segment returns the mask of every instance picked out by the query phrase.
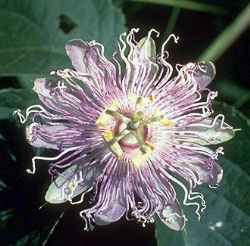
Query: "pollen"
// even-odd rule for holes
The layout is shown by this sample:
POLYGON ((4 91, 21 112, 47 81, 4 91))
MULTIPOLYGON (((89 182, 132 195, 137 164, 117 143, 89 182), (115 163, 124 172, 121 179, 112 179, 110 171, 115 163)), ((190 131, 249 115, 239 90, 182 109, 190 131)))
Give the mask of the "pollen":
POLYGON ((103 138, 106 139, 104 140, 108 142, 112 140, 114 136, 112 132, 113 131, 108 130, 103 133, 103 138))
POLYGON ((165 118, 164 117, 161 121, 160 119, 160 123, 166 127, 168 128, 172 128, 174 126, 174 122, 165 118))
POLYGON ((150 97, 149 95, 149 99, 152 103, 153 102, 156 100, 156 97, 152 95, 150 97))

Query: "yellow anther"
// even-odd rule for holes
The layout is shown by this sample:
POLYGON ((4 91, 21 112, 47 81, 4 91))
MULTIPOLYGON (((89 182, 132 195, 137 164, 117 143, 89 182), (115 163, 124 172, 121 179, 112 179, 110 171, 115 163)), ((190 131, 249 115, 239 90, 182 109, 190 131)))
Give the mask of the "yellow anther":
POLYGON ((174 126, 174 122, 165 118, 164 118, 160 120, 160 123, 164 125, 166 127, 170 128, 174 126))
POLYGON ((151 150, 154 150, 155 147, 154 146, 152 143, 146 141, 145 143, 149 148, 150 146, 151 150))
POLYGON ((148 123, 156 122, 160 122, 163 118, 162 116, 154 116, 150 118, 149 117, 148 123))
POLYGON ((156 99, 156 97, 152 95, 150 96, 149 97, 150 102, 154 102, 156 99))
POLYGON ((114 137, 112 131, 110 130, 105 131, 103 134, 103 138, 106 140, 104 141, 110 142, 113 138, 114 137))

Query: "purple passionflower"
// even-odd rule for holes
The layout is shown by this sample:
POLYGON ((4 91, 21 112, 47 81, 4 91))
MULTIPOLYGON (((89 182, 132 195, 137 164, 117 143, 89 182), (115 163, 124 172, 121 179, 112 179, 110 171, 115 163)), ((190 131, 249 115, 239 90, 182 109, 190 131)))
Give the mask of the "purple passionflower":
POLYGON ((22 123, 30 119, 26 129, 27 139, 31 145, 38 148, 55 149, 59 154, 54 157, 35 156, 32 160, 34 166, 27 172, 35 174, 37 160, 49 160, 49 172, 53 178, 45 196, 47 202, 56 204, 68 201, 73 204, 83 202, 85 193, 92 192, 93 196, 88 207, 79 212, 86 222, 86 230, 94 224, 103 225, 117 221, 124 215, 128 218, 134 218, 143 223, 153 222, 156 215, 168 226, 175 230, 183 230, 186 219, 180 207, 173 184, 179 185, 184 191, 183 205, 195 205, 197 216, 205 209, 205 201, 202 194, 193 190, 198 185, 205 183, 212 187, 216 187, 222 179, 223 170, 217 163, 218 154, 223 154, 223 147, 212 150, 207 146, 219 144, 230 139, 234 136, 235 129, 224 122, 224 117, 221 113, 212 118, 212 102, 218 93, 205 88, 215 77, 215 67, 212 62, 200 62, 177 65, 175 71, 167 60, 166 45, 171 38, 177 43, 178 39, 175 35, 171 34, 161 47, 160 55, 156 56, 156 49, 152 34, 160 35, 157 31, 151 30, 146 37, 137 42, 134 35, 139 29, 133 29, 128 33, 121 34, 118 44, 118 51, 110 61, 104 55, 104 47, 95 41, 87 42, 77 39, 66 43, 66 52, 70 59, 74 68, 54 71, 50 79, 37 79, 34 83, 34 89, 41 101, 41 105, 33 105, 26 110, 26 116, 17 111, 22 123), (80 200, 75 199, 79 194, 80 200))

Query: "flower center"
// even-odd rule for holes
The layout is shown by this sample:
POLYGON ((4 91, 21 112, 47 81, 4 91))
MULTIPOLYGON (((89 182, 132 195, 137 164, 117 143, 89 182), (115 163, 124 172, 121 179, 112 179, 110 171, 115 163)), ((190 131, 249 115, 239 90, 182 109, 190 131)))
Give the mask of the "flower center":
POLYGON ((104 140, 113 154, 115 154, 118 159, 127 158, 131 160, 134 164, 137 167, 141 166, 151 155, 155 148, 152 136, 153 133, 152 128, 153 124, 159 123, 167 127, 173 127, 173 122, 163 117, 159 110, 152 110, 154 113, 148 113, 148 109, 153 107, 152 106, 154 99, 153 97, 146 98, 130 95, 128 98, 128 107, 122 107, 121 103, 117 101, 114 101, 111 106, 105 109, 96 122, 97 127, 100 129, 104 140))

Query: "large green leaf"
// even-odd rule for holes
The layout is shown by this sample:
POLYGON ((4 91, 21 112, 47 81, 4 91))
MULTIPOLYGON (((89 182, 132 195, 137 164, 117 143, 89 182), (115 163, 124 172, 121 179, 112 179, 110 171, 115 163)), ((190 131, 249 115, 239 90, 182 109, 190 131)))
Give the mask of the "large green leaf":
POLYGON ((207 204, 207 208, 204 213, 200 222, 195 218, 194 213, 191 208, 183 207, 188 219, 184 232, 175 232, 168 229, 164 224, 159 221, 156 224, 156 237, 158 242, 158 246, 220 246, 239 246, 237 245, 245 246, 249 245, 250 239, 250 193, 249 189, 250 185, 250 169, 249 164, 250 154, 249 150, 250 142, 250 120, 234 108, 224 104, 216 104, 216 110, 225 114, 227 121, 232 124, 235 128, 240 128, 243 130, 238 133, 234 139, 224 145, 225 149, 225 156, 219 160, 224 170, 224 177, 221 186, 216 190, 211 190, 204 187, 200 190, 205 194, 207 204))
POLYGON ((28 106, 34 103, 35 99, 34 100, 34 95, 30 89, 22 89, 6 88, 8 89, 4 89, 0 90, 0 120, 6 119, 10 119, 13 115, 13 112, 18 108, 23 108, 28 106))
POLYGON ((250 100, 250 90, 236 82, 229 80, 219 80, 215 85, 217 90, 220 91, 220 98, 223 98, 223 101, 227 101, 233 103, 236 108, 239 108, 250 100))
POLYGON ((31 93, 34 79, 48 73, 52 70, 71 66, 64 50, 64 46, 67 41, 74 38, 81 38, 85 40, 96 40, 104 44, 106 53, 109 55, 114 51, 115 42, 119 34, 125 30, 124 23, 124 18, 121 12, 113 6, 111 0, 102 0, 104 1, 92 0, 80 1, 74 0, 70 1, 64 0, 44 0, 40 1, 26 0, 0 0, 0 75, 11 75, 18 76, 20 85, 24 89, 15 89, 11 88, 0 90, 0 119, 7 119, 11 117, 13 111, 18 108, 23 108, 31 105, 34 100, 34 94, 31 93))
POLYGON ((64 46, 67 41, 74 38, 81 38, 85 40, 97 40, 105 45, 107 53, 110 54, 114 47, 115 41, 120 33, 124 31, 124 19, 122 13, 116 8, 112 4, 111 0, 87 0, 83 1, 73 0, 44 0, 40 1, 26 0, 0 0, 0 75, 10 75, 35 74, 48 73, 50 70, 62 68, 70 64, 64 52, 64 46))
POLYGON ((27 102, 33 98, 33 96, 32 91, 29 91, 22 89, 6 88, 8 89, 4 89, 0 90, 0 99, 1 105, 8 107, 22 106, 26 106, 27 102), (25 102, 24 100, 25 98, 25 102))

